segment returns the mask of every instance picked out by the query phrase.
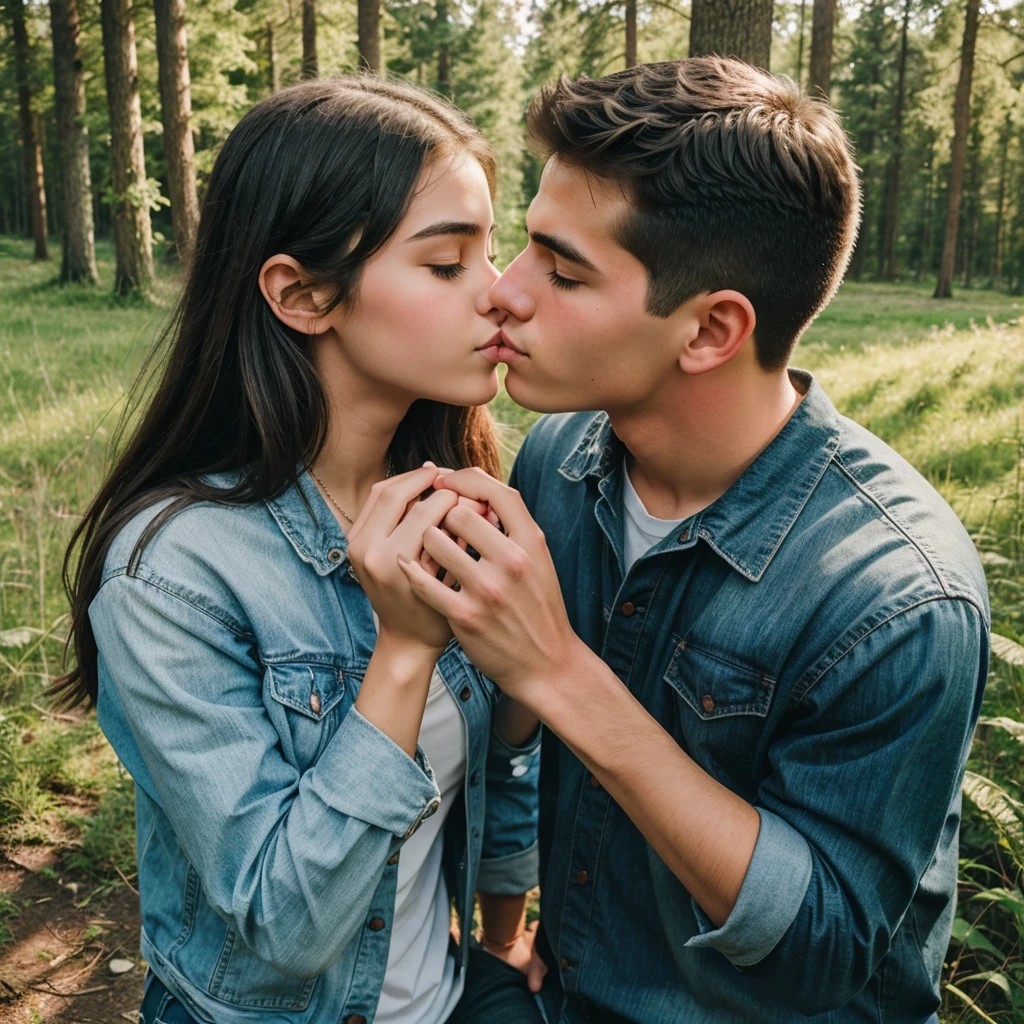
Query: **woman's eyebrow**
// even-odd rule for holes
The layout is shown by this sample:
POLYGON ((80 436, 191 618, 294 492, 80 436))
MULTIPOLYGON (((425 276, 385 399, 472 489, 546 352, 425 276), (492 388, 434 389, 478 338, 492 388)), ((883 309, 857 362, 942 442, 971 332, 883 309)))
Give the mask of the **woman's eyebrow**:
POLYGON ((437 222, 422 229, 410 237, 407 241, 414 241, 439 236, 455 235, 468 236, 476 236, 482 232, 480 225, 472 222, 449 221, 437 222))

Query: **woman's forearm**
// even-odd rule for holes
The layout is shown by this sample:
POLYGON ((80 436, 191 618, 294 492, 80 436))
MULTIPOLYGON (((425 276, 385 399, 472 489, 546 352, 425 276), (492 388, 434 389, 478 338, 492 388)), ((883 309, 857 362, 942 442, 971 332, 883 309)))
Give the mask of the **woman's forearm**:
POLYGON ((361 715, 391 739, 412 758, 415 754, 430 681, 439 653, 426 647, 412 647, 394 640, 382 631, 370 660, 355 706, 361 715))

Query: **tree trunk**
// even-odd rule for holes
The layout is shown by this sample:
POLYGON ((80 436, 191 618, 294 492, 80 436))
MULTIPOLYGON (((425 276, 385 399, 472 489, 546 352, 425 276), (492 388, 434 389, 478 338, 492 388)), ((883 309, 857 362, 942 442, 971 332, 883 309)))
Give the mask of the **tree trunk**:
POLYGON ((378 74, 381 70, 380 13, 380 0, 357 0, 357 15, 358 51, 361 65, 378 74))
POLYGON ((692 0, 689 54, 691 57, 712 54, 737 57, 765 70, 769 70, 772 33, 773 0, 692 0))
POLYGON ((805 30, 807 0, 801 0, 800 11, 800 21, 798 47, 797 69, 796 82, 801 89, 803 85, 805 30))
POLYGON ((267 38, 268 84, 271 94, 275 94, 281 89, 280 64, 276 44, 276 28, 273 21, 268 21, 266 27, 267 38))
POLYGON ((820 95, 827 99, 830 95, 831 81, 835 0, 814 0, 812 18, 812 34, 808 90, 811 95, 820 95))
POLYGON ((1012 123, 1008 111, 999 138, 1000 154, 997 193, 994 256, 991 275, 993 284, 997 283, 1002 277, 1005 224, 1005 211, 1006 183, 1008 167, 1008 155, 1012 123))
POLYGON ((124 296, 134 292, 148 292, 154 279, 152 240, 143 140, 132 0, 101 0, 101 14, 105 72, 111 130, 111 154, 113 198, 113 230, 116 261, 114 293, 124 296))
POLYGON ((22 142, 25 179, 29 195, 32 234, 35 243, 34 260, 45 260, 49 259, 46 214, 46 200, 42 146, 38 116, 32 109, 31 76, 31 56, 25 20, 25 0, 8 0, 14 47, 14 59, 18 92, 19 114, 22 142))
POLYGON ((302 0, 302 54, 301 77, 305 79, 315 79, 319 75, 317 51, 316 8, 315 0, 302 0))
POLYGON ((82 57, 79 44, 80 18, 77 0, 49 0, 54 61, 54 95, 61 170, 63 213, 63 233, 61 281, 98 285, 95 251, 88 129, 85 123, 85 88, 82 57))
POLYGON ((970 116, 970 98, 979 14, 980 0, 967 0, 965 23, 961 54, 961 64, 954 105, 954 133, 951 150, 952 165, 945 235, 936 290, 934 294, 936 298, 947 298, 952 296, 952 283, 957 246, 957 236, 963 188, 967 140, 970 116))
POLYGON ((449 25, 449 5, 448 0, 436 0, 435 11, 436 18, 435 25, 439 41, 437 53, 437 91, 443 96, 451 98, 450 64, 449 25))
POLYGON ((886 188, 886 211, 883 276, 890 281, 896 278, 895 253, 899 215, 898 198, 900 182, 903 135, 903 122, 905 99, 905 87, 909 21, 911 9, 911 0, 904 0, 898 67, 897 88, 893 116, 892 151, 888 166, 886 188))
POLYGON ((185 0, 154 0, 164 150, 167 161, 172 220, 175 248, 179 261, 186 265, 191 259, 199 220, 199 210, 193 164, 194 150, 191 122, 190 78, 185 17, 185 0))
POLYGON ((625 61, 626 67, 633 67, 638 63, 637 48, 637 0, 626 0, 625 15, 625 61))

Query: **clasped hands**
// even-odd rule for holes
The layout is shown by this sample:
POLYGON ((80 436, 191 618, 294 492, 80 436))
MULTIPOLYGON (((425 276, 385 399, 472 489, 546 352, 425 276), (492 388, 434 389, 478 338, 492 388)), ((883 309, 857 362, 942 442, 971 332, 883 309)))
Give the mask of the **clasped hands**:
POLYGON ((423 468, 377 483, 349 535, 349 555, 380 621, 381 634, 439 654, 454 633, 470 660, 508 694, 542 718, 543 682, 570 660, 581 645, 569 623, 554 567, 542 532, 529 513, 518 492, 477 469, 451 471, 427 464, 423 468))

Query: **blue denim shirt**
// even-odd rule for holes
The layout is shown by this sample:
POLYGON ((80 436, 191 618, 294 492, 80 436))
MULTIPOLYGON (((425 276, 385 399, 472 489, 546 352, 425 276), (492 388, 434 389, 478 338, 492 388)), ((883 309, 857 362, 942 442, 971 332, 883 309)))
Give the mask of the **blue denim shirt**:
POLYGON ((642 1024, 771 1024, 811 1017, 816 1021, 935 1022, 939 979, 954 912, 961 779, 988 667, 988 610, 985 578, 971 541, 951 510, 913 468, 876 437, 839 414, 810 375, 793 373, 805 397, 786 426, 731 488, 623 574, 622 447, 604 414, 557 415, 538 421, 519 456, 512 479, 547 536, 574 629, 700 766, 758 809, 761 831, 733 912, 716 929, 628 818, 565 746, 546 730, 542 748, 540 821, 543 930, 558 1000, 562 990, 642 1024))
MULTIPOLYGON (((241 507, 204 503, 187 508, 162 527, 130 573, 127 565, 136 540, 160 506, 147 510, 122 529, 109 551, 101 587, 89 610, 99 650, 99 721, 136 783, 138 867, 142 909, 142 951, 163 981, 198 1019, 222 1024, 373 1021, 387 963, 401 846, 439 805, 439 791, 422 750, 412 759, 352 707, 377 638, 370 603, 347 567, 347 540, 306 473, 277 499, 241 507)), ((537 883, 536 796, 538 741, 520 750, 508 747, 491 727, 498 691, 452 643, 437 664, 465 720, 468 759, 464 790, 445 823, 444 870, 463 927, 458 969, 466 964, 474 889, 497 894, 523 893, 537 883)))

